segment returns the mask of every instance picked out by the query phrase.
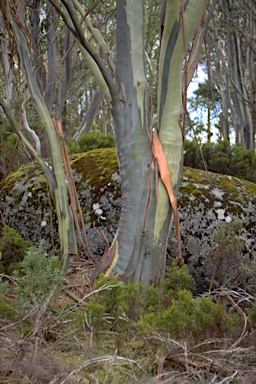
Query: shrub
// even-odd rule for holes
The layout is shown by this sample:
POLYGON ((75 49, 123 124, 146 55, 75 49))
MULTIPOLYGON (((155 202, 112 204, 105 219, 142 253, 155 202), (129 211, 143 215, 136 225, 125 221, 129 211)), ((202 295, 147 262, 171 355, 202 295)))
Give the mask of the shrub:
POLYGON ((91 329, 95 332, 105 330, 125 333, 123 334, 138 332, 146 335, 150 332, 155 332, 163 334, 167 333, 172 337, 189 337, 200 338, 211 333, 212 328, 219 333, 225 332, 233 319, 227 315, 225 307, 209 298, 203 296, 196 298, 193 297, 192 292, 195 288, 195 284, 191 276, 189 275, 187 265, 179 268, 175 262, 167 273, 167 277, 162 283, 162 287, 158 288, 150 286, 145 290, 140 283, 134 284, 129 282, 126 284, 118 284, 118 278, 114 277, 107 281, 102 278, 97 282, 96 289, 105 286, 110 288, 92 295, 86 309, 86 317, 91 325, 91 329))
POLYGON ((1 319, 5 321, 9 320, 13 320, 16 332, 20 332, 28 338, 36 334, 44 343, 48 340, 55 340, 60 329, 63 331, 64 327, 59 328, 59 324, 63 309, 62 305, 58 306, 63 301, 62 291, 65 286, 65 279, 59 261, 57 257, 49 257, 45 252, 43 242, 38 246, 33 246, 28 249, 20 266, 19 270, 14 270, 12 276, 3 274, 0 278, 0 307, 1 319))
POLYGON ((191 140, 193 141, 186 140, 185 143, 185 150, 184 161, 185 165, 194 168, 198 169, 196 168, 202 169, 203 165, 203 164, 200 152, 196 140, 191 140))
MULTIPOLYGON (((232 145, 226 140, 220 140, 215 143, 204 143, 201 148, 203 157, 208 170, 213 172, 230 175, 256 183, 256 155, 254 150, 244 150, 240 144, 232 145)), ((200 151, 196 142, 194 140, 190 141, 186 141, 185 146, 186 151, 184 157, 184 165, 194 168, 204 169, 204 165, 201 156, 200 151)))
POLYGON ((11 302, 10 304, 8 301, 6 296, 0 296, 0 320, 6 319, 4 320, 8 320, 7 319, 13 320, 14 316, 18 314, 17 313, 14 308, 14 307, 11 302))
MULTIPOLYGON (((0 154, 0 180, 5 177, 6 177, 8 173, 13 171, 19 168, 21 164, 26 163, 27 159, 22 149, 21 145, 17 145, 17 141, 18 137, 16 133, 8 133, 13 129, 9 124, 5 124, 5 127, 2 131, 0 128, 0 149, 1 147, 0 154)), ((1 121, 0 124, 1 126, 1 121)))
POLYGON ((16 291, 22 301, 42 302, 51 292, 56 290, 56 288, 61 288, 64 283, 64 278, 57 255, 49 257, 45 252, 43 242, 37 247, 31 247, 27 252, 21 264, 21 274, 17 288, 16 286, 16 291))
POLYGON ((70 154, 83 153, 94 149, 103 148, 110 148, 115 147, 115 140, 113 135, 107 134, 109 135, 104 135, 103 133, 96 131, 92 131, 82 136, 78 141, 74 141, 72 142, 68 145, 69 151, 70 154))
POLYGON ((193 278, 189 273, 188 267, 185 263, 181 268, 176 264, 178 263, 174 261, 172 264, 172 267, 167 268, 166 277, 164 281, 163 282, 164 293, 168 293, 175 294, 175 292, 177 292, 181 290, 188 290, 193 292, 195 290, 196 286, 195 282, 193 278))
POLYGON ((221 140, 223 141, 219 141, 215 144, 211 144, 207 143, 202 145, 202 149, 203 155, 206 159, 208 169, 214 172, 225 174, 227 173, 231 162, 232 152, 232 148, 230 147, 230 143, 226 140, 221 140))
POLYGON ((92 297, 87 306, 87 310, 88 316, 91 320, 91 324, 96 330, 103 329, 109 329, 119 331, 126 328, 129 323, 135 321, 140 317, 143 306, 143 301, 144 297, 143 292, 143 288, 141 283, 133 284, 130 281, 125 284, 121 283, 118 277, 113 277, 107 280, 102 275, 96 283, 96 289, 102 288, 106 285, 107 289, 101 291, 92 297))
POLYGON ((29 241, 24 239, 13 229, 7 225, 4 225, 2 232, 2 236, 0 239, 0 252, 1 256, 0 261, 0 273, 11 274, 13 270, 18 268, 20 263, 23 259, 25 254, 29 247, 33 244, 29 241))
POLYGON ((235 220, 218 227, 213 235, 214 240, 216 245, 215 249, 211 253, 209 261, 212 265, 213 275, 213 279, 216 280, 219 285, 223 286, 227 286, 230 288, 239 283, 245 285, 244 274, 241 267, 242 263, 241 253, 244 247, 244 242, 239 235, 241 230, 243 226, 243 222, 239 219, 235 220))
POLYGON ((243 149, 241 145, 239 144, 238 144, 233 147, 233 156, 232 161, 230 165, 232 175, 240 177, 245 179, 249 181, 256 182, 256 157, 254 149, 248 150, 243 149))
POLYGON ((223 334, 232 324, 233 320, 231 316, 228 316, 224 306, 218 303, 215 303, 210 297, 201 296, 193 299, 192 292, 185 290, 181 290, 177 292, 167 308, 162 308, 158 311, 154 313, 146 313, 144 317, 140 322, 140 327, 149 329, 149 324, 151 331, 160 332, 163 334, 169 333, 170 337, 179 338, 193 338, 197 340, 203 340, 204 338, 214 334, 223 334))
POLYGON ((249 318, 251 323, 254 328, 256 328, 256 308, 253 308, 249 313, 249 318))

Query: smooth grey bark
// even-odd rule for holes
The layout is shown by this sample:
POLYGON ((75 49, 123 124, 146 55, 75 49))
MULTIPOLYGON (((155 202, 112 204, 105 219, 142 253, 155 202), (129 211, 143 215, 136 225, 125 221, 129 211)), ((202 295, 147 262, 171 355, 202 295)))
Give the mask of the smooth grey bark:
MULTIPOLYGON (((117 28, 116 32, 117 40, 117 54, 116 75, 122 107, 121 115, 118 122, 114 119, 117 153, 121 170, 122 204, 121 216, 119 221, 117 242, 119 258, 112 273, 118 273, 134 281, 141 281, 146 284, 151 280, 157 282, 157 278, 162 278, 163 267, 161 257, 157 258, 156 245, 154 250, 152 240, 154 236, 154 218, 156 207, 155 194, 154 171, 151 167, 152 154, 151 153, 147 111, 147 97, 145 97, 144 113, 144 125, 137 102, 137 90, 133 83, 134 76, 131 59, 131 53, 130 28, 127 22, 125 6, 122 1, 117 1, 117 28), (148 194, 150 186, 152 188, 151 201, 145 228, 142 228, 146 213, 148 194)), ((165 227, 165 237, 168 233, 169 222, 165 227)), ((164 252, 159 249, 159 254, 164 252)), ((163 248, 166 246, 163 240, 163 248)), ((143 51, 144 47, 139 47, 143 51)))
POLYGON ((81 136, 83 134, 88 133, 91 127, 97 112, 102 102, 103 96, 102 92, 99 87, 97 87, 93 94, 93 96, 90 104, 83 118, 81 123, 74 136, 74 137, 77 141, 81 136))
POLYGON ((41 6, 39 1, 35 0, 29 0, 28 4, 31 8, 30 19, 30 31, 34 46, 32 53, 32 65, 36 74, 37 82, 40 91, 43 95, 45 88, 45 71, 44 64, 42 58, 39 53, 40 50, 39 47, 41 45, 40 38, 41 40, 40 21, 40 14, 41 6))
MULTIPOLYGON (((158 283, 164 276, 166 260, 166 245, 172 219, 172 208, 166 190, 158 176, 152 156, 151 141, 151 134, 153 126, 150 125, 146 79, 143 30, 143 1, 126 3, 117 0, 117 53, 116 76, 122 108, 121 122, 119 126, 114 118, 118 158, 121 172, 122 198, 122 207, 116 243, 117 250, 110 271, 113 274, 119 273, 125 279, 130 279, 135 282, 140 280, 146 285, 150 282, 158 283)), ((168 158, 174 188, 177 193, 179 185, 182 160, 182 136, 179 124, 180 113, 182 108, 182 69, 184 50, 184 40, 190 41, 199 22, 196 18, 190 5, 187 9, 191 16, 186 25, 186 39, 182 38, 182 18, 179 1, 174 3, 169 1, 166 5, 166 17, 160 56, 159 74, 158 125, 163 146, 168 158)), ((200 6, 202 13, 206 3, 201 2, 200 6)))
POLYGON ((66 26, 65 31, 65 40, 64 44, 65 50, 64 58, 63 58, 65 65, 65 73, 63 82, 59 84, 59 93, 58 102, 56 110, 56 115, 58 119, 60 119, 64 108, 67 96, 68 90, 70 86, 72 78, 72 70, 71 49, 71 33, 70 31, 66 26))
POLYGON ((217 82, 219 83, 222 93, 223 111, 225 115, 228 107, 231 111, 231 117, 235 131, 236 140, 242 143, 244 149, 248 149, 255 148, 255 124, 252 117, 255 113, 255 105, 256 95, 255 86, 256 72, 255 68, 256 57, 255 50, 249 37, 255 35, 255 22, 253 22, 253 15, 256 11, 256 6, 255 2, 245 0, 241 9, 241 3, 237 0, 219 1, 219 11, 215 13, 213 20, 213 29, 212 48, 215 67, 221 66, 221 72, 217 74, 217 82), (221 17, 227 30, 222 39, 218 39, 218 21, 221 17), (240 9, 235 19, 234 9, 240 9))
MULTIPOLYGON (((12 55, 8 56, 7 49, 8 51, 7 43, 6 45, 5 39, 1 39, 1 53, 3 65, 4 66, 5 84, 6 96, 7 104, 10 108, 12 97, 13 89, 13 85, 12 81, 13 77, 12 59, 12 55)), ((3 17, 2 12, 0 12, 0 13, 0 32, 3 36, 5 32, 4 28, 3 17)))
POLYGON ((54 18, 55 16, 53 12, 54 9, 48 0, 47 2, 47 19, 49 20, 48 27, 47 35, 48 41, 47 53, 48 65, 48 70, 46 82, 46 89, 44 99, 47 107, 49 111, 53 111, 52 110, 55 94, 57 78, 56 76, 57 70, 57 45, 56 38, 57 38, 56 34, 57 32, 55 27, 54 18))
MULTIPOLYGON (((37 81, 38 76, 36 75, 35 70, 32 66, 32 60, 30 59, 28 46, 23 31, 20 27, 20 20, 14 19, 10 9, 6 9, 6 14, 10 23, 12 26, 12 30, 17 46, 19 57, 21 61, 28 86, 29 92, 49 145, 51 158, 51 167, 48 166, 37 152, 32 149, 32 152, 38 160, 44 171, 48 180, 51 194, 54 202, 58 219, 58 229, 60 240, 62 257, 64 258, 64 261, 68 260, 71 254, 77 255, 77 247, 75 234, 75 230, 72 212, 69 205, 68 189, 66 182, 64 168, 63 168, 61 151, 57 129, 50 115, 45 103, 37 81)), ((23 136, 20 132, 20 127, 12 115, 5 103, 0 102, 10 120, 13 124, 19 135, 23 141, 23 136)), ((29 148, 32 146, 28 143, 29 148)), ((24 142, 27 142, 25 138, 24 142)))

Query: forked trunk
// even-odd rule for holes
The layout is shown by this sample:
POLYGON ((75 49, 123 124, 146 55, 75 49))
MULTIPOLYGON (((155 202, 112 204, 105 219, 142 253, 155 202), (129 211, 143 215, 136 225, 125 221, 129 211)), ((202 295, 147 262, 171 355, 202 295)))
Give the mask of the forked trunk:
POLYGON ((117 64, 116 71, 119 94, 122 105, 122 112, 113 105, 113 113, 115 124, 116 143, 121 175, 122 197, 122 208, 115 245, 115 251, 113 261, 105 275, 119 273, 125 280, 130 278, 133 282, 142 281, 145 286, 150 282, 156 284, 165 276, 166 254, 166 246, 172 219, 172 207, 166 190, 160 178, 153 158, 151 145, 152 129, 158 128, 163 147, 167 156, 173 184, 176 192, 179 186, 182 163, 183 142, 180 124, 180 114, 182 110, 182 70, 184 58, 184 53, 202 19, 208 0, 186 1, 183 16, 180 1, 167 1, 159 64, 158 121, 157 127, 150 126, 149 119, 149 106, 147 94, 147 85, 144 55, 143 14, 144 2, 140 0, 117 0, 117 64), (182 21, 185 17, 185 28, 182 27, 182 21))

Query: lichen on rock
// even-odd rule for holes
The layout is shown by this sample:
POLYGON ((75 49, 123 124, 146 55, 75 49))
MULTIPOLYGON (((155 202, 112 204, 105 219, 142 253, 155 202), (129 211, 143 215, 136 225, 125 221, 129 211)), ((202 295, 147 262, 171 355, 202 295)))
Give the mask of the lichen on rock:
MULTIPOLYGON (((212 267, 209 263, 209 257, 216 245, 213 237, 214 233, 220 225, 231 224, 237 217, 243 221, 243 227, 239 236, 244 240, 244 249, 241 256, 246 259, 254 259, 256 252, 256 185, 252 183, 232 177, 184 167, 182 180, 178 197, 178 201, 182 241, 182 251, 184 258, 197 281, 205 277, 210 278, 212 273, 212 267)), ((116 231, 121 208, 121 196, 119 170, 115 149, 106 148, 92 151, 79 155, 74 155, 70 160, 79 199, 83 213, 91 249, 94 254, 100 256, 104 250, 104 244, 99 235, 99 230, 103 230, 110 243, 116 231)), ((5 222, 24 237, 37 244, 43 238, 47 243, 49 248, 58 250, 57 219, 45 177, 39 166, 34 162, 20 167, 18 171, 8 176, 0 188, 0 206, 5 222)), ((169 237, 167 252, 167 261, 176 256, 177 243, 173 229, 169 237)))
MULTIPOLYGON (((120 213, 120 199, 121 195, 119 182, 118 165, 115 149, 110 149, 106 148, 88 152, 80 155, 74 155, 71 159, 71 165, 79 199, 84 216, 85 225, 88 235, 92 252, 98 256, 104 251, 104 245, 98 234, 97 230, 103 229, 110 242, 114 236, 120 213)), ((34 243, 39 243, 43 238, 49 250, 57 250, 59 245, 56 213, 50 197, 50 193, 45 175, 36 162, 21 166, 18 171, 13 173, 6 178, 0 189, 0 210, 2 211, 5 222, 24 237, 29 239, 34 243)))
MULTIPOLYGON (((236 219, 240 219, 243 224, 241 231, 238 235, 244 243, 244 250, 237 255, 246 260, 254 260, 256 255, 256 208, 255 204, 256 200, 256 185, 247 181, 241 180, 230 176, 212 173, 189 168, 184 168, 184 172, 179 192, 178 200, 180 205, 179 212, 180 217, 183 251, 185 259, 189 265, 190 270, 197 282, 202 280, 202 275, 206 278, 210 279, 213 273, 212 264, 208 261, 216 246, 214 236, 219 226, 226 225, 231 225, 236 219)), ((171 236, 170 240, 172 245, 173 241, 171 236)))

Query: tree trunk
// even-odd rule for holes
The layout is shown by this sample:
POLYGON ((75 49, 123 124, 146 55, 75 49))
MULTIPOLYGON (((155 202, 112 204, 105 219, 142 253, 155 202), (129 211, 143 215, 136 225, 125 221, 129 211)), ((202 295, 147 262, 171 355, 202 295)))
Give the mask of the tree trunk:
MULTIPOLYGON (((8 47, 5 40, 6 39, 2 38, 1 41, 1 50, 2 60, 4 68, 5 81, 6 97, 8 107, 12 106, 11 105, 12 96, 13 90, 13 85, 12 81, 13 77, 13 65, 12 61, 13 59, 12 54, 13 56, 12 47, 10 46, 8 47), (10 56, 8 56, 8 49, 9 47, 10 52, 10 56)), ((3 37, 4 36, 4 18, 2 14, 2 12, 0 12, 0 33, 3 37)))
POLYGON ((23 66, 30 94, 34 105, 47 138, 50 149, 51 161, 51 166, 47 166, 43 159, 38 155, 41 165, 44 164, 43 168, 49 183, 52 198, 53 198, 56 210, 58 221, 58 229, 61 247, 61 255, 67 260, 70 254, 77 254, 77 249, 73 216, 69 206, 68 189, 65 178, 65 174, 62 162, 62 157, 59 143, 58 134, 56 130, 39 88, 33 68, 28 54, 29 50, 26 44, 26 41, 22 31, 14 20, 10 13, 8 16, 12 23, 13 28, 13 32, 23 66))
POLYGON ((47 17, 49 21, 48 26, 49 24, 47 35, 49 43, 47 51, 48 63, 48 70, 46 84, 46 89, 44 99, 47 108, 51 113, 52 109, 55 95, 56 84, 57 80, 56 72, 57 73, 57 35, 56 29, 54 23, 54 19, 53 8, 49 1, 47 1, 47 17))
POLYGON ((253 18, 255 11, 255 2, 247 1, 243 2, 243 6, 240 8, 240 2, 235 0, 220 1, 220 8, 221 13, 217 17, 215 25, 218 26, 219 20, 223 19, 223 25, 228 26, 227 32, 223 35, 223 39, 217 38, 218 32, 217 28, 212 30, 214 35, 212 43, 213 52, 217 53, 215 60, 215 67, 221 66, 221 72, 218 80, 221 90, 223 114, 225 115, 227 106, 231 111, 231 117, 235 131, 236 141, 240 141, 245 149, 250 149, 255 148, 255 129, 253 121, 253 112, 255 101, 255 50, 253 49, 252 38, 255 34, 255 22, 253 18), (234 17, 236 8, 240 12, 234 17), (222 99, 224 95, 226 100, 222 99))
MULTIPOLYGON (((106 273, 121 274, 125 280, 130 278, 133 282, 142 281, 145 285, 151 282, 156 284, 165 276, 166 254, 166 245, 172 219, 172 209, 166 189, 159 178, 153 159, 151 147, 151 138, 152 128, 149 123, 147 88, 144 54, 143 17, 143 0, 130 0, 126 2, 117 0, 117 63, 116 70, 118 87, 123 110, 121 114, 113 108, 116 138, 117 152, 120 166, 122 191, 122 208, 115 248, 113 263, 106 273)), ((165 20, 161 46, 159 66, 158 113, 158 128, 163 147, 167 156, 173 184, 177 193, 181 174, 183 144, 181 128, 179 124, 182 107, 182 71, 185 51, 195 32, 196 28, 200 23, 208 1, 191 0, 186 3, 185 10, 185 28, 182 28, 182 16, 180 6, 180 1, 168 1, 165 12, 165 20), (185 29, 185 39, 182 33, 185 29)))
POLYGON ((77 140, 82 136, 80 135, 84 134, 88 133, 91 127, 99 108, 100 108, 101 102, 102 104, 103 95, 99 87, 98 86, 94 92, 91 102, 83 118, 81 123, 74 136, 74 138, 77 140))
MULTIPOLYGON (((102 55, 88 42, 80 20, 77 16, 77 10, 85 16, 78 1, 70 1, 62 0, 65 10, 61 13, 65 23, 73 34, 74 38, 93 73, 104 96, 111 108, 114 121, 117 153, 120 167, 122 194, 122 208, 117 234, 111 249, 113 260, 106 274, 121 274, 125 280, 142 281, 145 286, 151 283, 158 284, 165 274, 166 256, 166 246, 173 215, 176 209, 174 192, 178 191, 183 160, 183 146, 182 117, 185 113, 185 91, 182 98, 182 90, 186 89, 199 59, 200 45, 203 40, 204 12, 209 0, 168 0, 164 2, 158 71, 158 80, 157 113, 149 118, 148 82, 145 62, 144 31, 144 0, 117 0, 116 4, 117 46, 116 69, 109 50, 105 50, 105 45, 98 31, 91 25, 90 20, 86 20, 87 25, 99 47, 102 55), (193 65, 186 65, 184 73, 185 82, 183 85, 183 69, 188 47, 192 40, 198 26, 198 39, 192 50, 193 65), (168 193, 161 163, 152 144, 157 138, 165 164, 165 169, 169 185, 168 193), (160 176, 154 156, 160 166, 160 176)), ((75 252, 74 226, 68 203, 67 191, 61 159, 58 137, 40 91, 29 57, 22 26, 18 18, 10 18, 20 55, 22 59, 30 93, 49 143, 53 170, 45 168, 58 214, 60 238, 64 255, 75 252)), ((54 0, 49 1, 60 11, 54 0)), ((179 228, 176 214, 176 229, 179 228)), ((177 251, 173 249, 173 256, 177 255, 177 251)))

